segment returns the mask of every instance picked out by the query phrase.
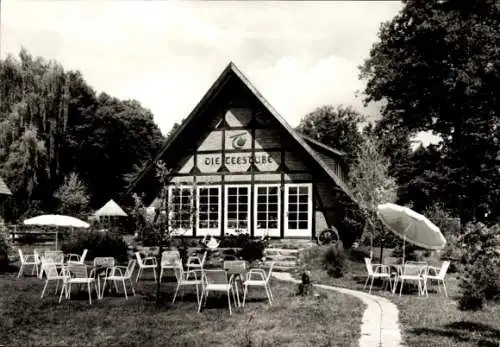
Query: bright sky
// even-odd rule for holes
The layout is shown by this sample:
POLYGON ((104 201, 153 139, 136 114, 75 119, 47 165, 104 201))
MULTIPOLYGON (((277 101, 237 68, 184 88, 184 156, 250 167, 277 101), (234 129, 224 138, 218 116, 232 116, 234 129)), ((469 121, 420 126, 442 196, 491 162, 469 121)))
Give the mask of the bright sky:
POLYGON ((179 122, 187 116, 229 62, 233 61, 265 97, 293 127, 305 114, 324 104, 348 104, 372 118, 377 116, 378 106, 374 104, 365 109, 356 92, 364 89, 364 83, 358 79, 358 67, 368 55, 381 23, 391 19, 403 7, 398 1, 321 1, 317 2, 181 1, 25 1, 3 0, 1 4, 0 54, 3 59, 7 53, 17 54, 23 45, 34 55, 61 62, 66 69, 78 69, 95 89, 120 98, 136 99, 152 111, 163 133, 167 133, 175 121, 179 122))

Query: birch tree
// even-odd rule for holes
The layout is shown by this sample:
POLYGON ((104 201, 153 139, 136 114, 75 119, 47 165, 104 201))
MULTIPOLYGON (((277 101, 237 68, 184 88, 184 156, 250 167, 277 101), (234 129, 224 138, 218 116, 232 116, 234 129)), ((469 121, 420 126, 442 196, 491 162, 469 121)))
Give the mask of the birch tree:
POLYGON ((394 178, 390 177, 388 173, 389 167, 389 160, 383 156, 380 150, 379 141, 374 136, 364 134, 365 139, 360 147, 355 161, 349 173, 349 180, 353 194, 358 201, 364 213, 365 219, 365 226, 363 236, 366 232, 370 233, 371 243, 370 257, 372 257, 373 241, 373 237, 377 232, 381 232, 381 251, 380 260, 382 260, 384 233, 383 228, 377 227, 379 220, 377 216, 377 206, 382 203, 393 202, 397 199, 397 186, 394 178))

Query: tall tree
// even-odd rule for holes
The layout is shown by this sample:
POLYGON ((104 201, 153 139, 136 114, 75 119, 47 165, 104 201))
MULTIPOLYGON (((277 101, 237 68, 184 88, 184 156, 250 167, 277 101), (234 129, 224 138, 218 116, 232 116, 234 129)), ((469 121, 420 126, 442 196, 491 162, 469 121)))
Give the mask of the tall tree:
POLYGON ((348 165, 352 164, 355 160, 357 152, 363 141, 359 127, 364 118, 361 114, 349 107, 326 105, 315 109, 304 117, 300 122, 297 128, 297 131, 318 141, 333 148, 337 149, 346 153, 346 161, 348 165))
POLYGON ((379 41, 373 45, 369 57, 361 68, 361 77, 367 80, 366 102, 384 100, 385 104, 382 113, 383 121, 413 134, 419 131, 430 131, 442 137, 444 187, 440 187, 450 198, 447 203, 461 218, 463 222, 474 219, 484 220, 487 211, 491 217, 499 214, 500 179, 497 160, 500 133, 499 120, 500 101, 497 91, 500 87, 500 47, 499 43, 500 4, 494 0, 460 1, 456 0, 440 1, 408 0, 399 14, 390 21, 383 24, 379 32, 379 41))
POLYGON ((22 49, 17 57, 10 55, 0 61, 0 171, 13 191, 13 198, 8 210, 13 213, 6 217, 10 220, 16 220, 30 205, 37 206, 31 210, 53 210, 56 206, 55 192, 67 176, 74 171, 88 188, 91 207, 97 207, 112 197, 117 197, 127 186, 121 177, 133 171, 136 166, 152 158, 158 151, 164 139, 153 119, 152 113, 133 100, 120 100, 103 94, 98 97, 78 71, 65 71, 59 63, 32 56, 27 50, 22 49))
POLYGON ((441 189, 445 184, 446 177, 444 175, 445 170, 442 159, 442 154, 438 146, 434 145, 429 145, 428 147, 420 146, 412 153, 404 165, 405 173, 405 178, 400 184, 398 192, 400 204, 411 205, 415 211, 422 212, 439 202, 445 205, 449 198, 441 189))
POLYGON ((378 235, 381 240, 381 262, 383 245, 384 231, 379 224, 379 219, 377 216, 377 207, 379 204, 396 201, 397 195, 397 186, 395 180, 388 175, 389 161, 381 153, 379 141, 374 137, 365 135, 365 139, 358 152, 353 166, 349 174, 349 179, 351 190, 364 212, 366 225, 364 229, 369 233, 371 238, 373 248, 373 237, 378 235))

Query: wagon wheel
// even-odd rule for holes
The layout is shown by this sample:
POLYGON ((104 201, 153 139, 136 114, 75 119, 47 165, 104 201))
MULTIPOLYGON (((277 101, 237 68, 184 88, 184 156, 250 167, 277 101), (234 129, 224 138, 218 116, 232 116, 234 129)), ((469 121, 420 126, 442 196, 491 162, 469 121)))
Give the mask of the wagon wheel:
POLYGON ((319 234, 318 239, 318 244, 323 245, 332 244, 336 244, 339 240, 339 235, 336 229, 334 228, 329 228, 324 230, 319 234))

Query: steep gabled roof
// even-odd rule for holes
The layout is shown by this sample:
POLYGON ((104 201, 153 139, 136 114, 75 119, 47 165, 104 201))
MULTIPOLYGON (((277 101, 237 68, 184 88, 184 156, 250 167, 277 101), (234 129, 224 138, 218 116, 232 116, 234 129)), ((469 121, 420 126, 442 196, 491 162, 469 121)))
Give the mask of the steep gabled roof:
POLYGON ((6 184, 0 176, 0 195, 12 195, 12 193, 9 189, 6 184))
POLYGON ((329 152, 335 156, 338 157, 343 157, 347 154, 345 152, 335 149, 320 142, 308 136, 301 133, 298 134, 308 143, 308 144, 319 147, 329 152))
POLYGON ((357 202, 354 198, 344 182, 335 173, 316 153, 307 143, 308 141, 329 150, 333 154, 337 156, 343 155, 343 153, 322 144, 310 138, 306 139, 292 128, 262 95, 248 79, 236 66, 233 62, 230 62, 207 92, 189 115, 173 134, 168 138, 163 148, 131 185, 128 190, 128 194, 133 190, 136 185, 149 170, 151 170, 154 164, 157 160, 161 159, 164 154, 183 132, 188 125, 198 116, 200 110, 207 105, 220 90, 231 75, 236 76, 269 112, 291 136, 319 165, 324 172, 336 183, 353 202, 357 202))

